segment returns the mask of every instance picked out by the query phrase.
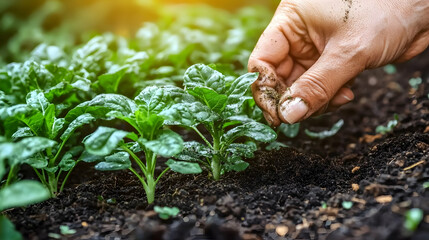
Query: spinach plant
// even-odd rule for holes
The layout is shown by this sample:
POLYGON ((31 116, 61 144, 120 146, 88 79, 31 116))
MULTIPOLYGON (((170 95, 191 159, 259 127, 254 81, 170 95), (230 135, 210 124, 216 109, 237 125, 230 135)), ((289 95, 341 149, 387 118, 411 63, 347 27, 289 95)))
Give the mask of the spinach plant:
POLYGON ((89 115, 83 115, 71 122, 66 122, 64 118, 56 118, 56 106, 50 103, 41 90, 34 90, 29 93, 26 98, 26 104, 19 104, 9 107, 0 108, 0 118, 6 130, 6 136, 17 142, 13 151, 10 145, 3 145, 3 151, 9 150, 15 160, 10 166, 11 168, 6 182, 6 186, 12 183, 21 164, 28 164, 33 168, 42 183, 49 189, 51 196, 55 196, 58 192, 58 185, 61 173, 66 172, 67 174, 62 183, 59 191, 61 192, 72 170, 78 162, 74 159, 82 153, 83 147, 76 146, 71 148, 66 152, 63 151, 68 141, 72 136, 76 129, 96 119, 89 115), (18 154, 20 156, 13 156, 18 154))
POLYGON ((175 98, 176 103, 159 114, 169 120, 168 124, 181 126, 192 129, 201 137, 205 144, 193 141, 185 143, 183 152, 175 156, 179 160, 198 163, 207 168, 215 180, 219 180, 222 174, 232 170, 241 171, 247 168, 248 164, 242 159, 252 157, 257 147, 255 142, 235 143, 241 137, 246 137, 257 141, 268 142, 275 140, 276 134, 270 127, 256 121, 243 110, 246 103, 251 102, 255 107, 253 98, 247 95, 250 86, 259 76, 255 73, 248 73, 236 79, 227 78, 221 73, 204 64, 197 64, 187 70, 184 77, 185 90, 179 94, 179 89, 175 93, 181 97, 175 98), (210 140, 200 131, 199 127, 203 127, 210 135, 210 140))
POLYGON ((165 118, 158 113, 171 106, 171 98, 165 89, 156 87, 147 87, 133 100, 121 95, 111 94, 100 95, 88 102, 82 103, 68 113, 65 119, 72 119, 83 114, 92 114, 94 117, 109 120, 118 119, 128 123, 135 131, 135 133, 107 127, 100 127, 92 134, 87 137, 84 141, 85 146, 88 153, 99 156, 106 156, 103 160, 96 165, 96 169, 102 171, 123 170, 128 169, 139 179, 146 193, 148 203, 152 203, 155 198, 155 189, 156 185, 164 174, 170 169, 185 174, 201 173, 201 170, 198 164, 187 162, 177 162, 172 160, 167 162, 168 167, 157 176, 155 170, 158 156, 166 157, 170 157, 181 152, 183 148, 183 141, 181 136, 169 129, 164 127, 165 118), (139 168, 140 173, 131 165, 130 156, 139 168), (144 152, 144 160, 138 156, 144 152), (126 143, 123 139, 128 139, 126 143))

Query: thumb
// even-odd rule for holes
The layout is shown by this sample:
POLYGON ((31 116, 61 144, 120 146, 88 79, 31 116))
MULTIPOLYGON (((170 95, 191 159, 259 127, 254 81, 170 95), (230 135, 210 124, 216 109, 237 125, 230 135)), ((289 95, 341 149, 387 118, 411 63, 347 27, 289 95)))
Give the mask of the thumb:
MULTIPOLYGON (((313 66, 308 69, 302 76, 298 78, 282 96, 278 106, 278 114, 280 119, 284 122, 291 124, 301 121, 320 111, 324 111, 328 106, 329 102, 339 93, 347 94, 347 92, 339 91, 348 81, 365 69, 365 65, 359 57, 345 57, 345 53, 323 53, 313 66)), ((348 96, 343 97, 348 98, 348 96)))

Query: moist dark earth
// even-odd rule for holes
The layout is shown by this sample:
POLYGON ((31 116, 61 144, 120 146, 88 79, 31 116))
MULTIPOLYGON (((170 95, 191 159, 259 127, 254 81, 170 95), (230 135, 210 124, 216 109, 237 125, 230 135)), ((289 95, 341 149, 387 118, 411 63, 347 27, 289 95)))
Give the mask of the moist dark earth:
POLYGON ((60 226, 67 226, 77 233, 66 235, 56 235, 62 239, 214 239, 218 240, 253 239, 429 239, 429 189, 424 189, 423 184, 429 180, 429 52, 404 64, 397 65, 397 73, 387 74, 382 68, 362 73, 356 80, 353 90, 356 95, 355 101, 336 112, 303 122, 301 133, 294 140, 281 136, 279 140, 292 147, 271 151, 258 150, 255 159, 249 159, 250 166, 245 172, 225 174, 219 182, 212 181, 206 174, 191 176, 169 173, 161 181, 157 189, 157 199, 154 205, 148 205, 142 188, 137 179, 128 172, 96 172, 92 165, 81 164, 73 173, 71 179, 64 192, 54 199, 25 208, 11 210, 6 213, 26 239, 50 239, 60 232, 60 226), (303 129, 319 131, 328 129, 340 119, 344 119, 345 124, 336 136, 323 140, 312 140, 305 135, 303 129), (404 227, 405 212, 412 208, 418 208, 424 211, 424 216, 418 228, 412 233, 404 227), (152 209, 155 205, 177 207, 181 210, 176 218, 162 221, 152 209), (395 113, 399 115, 399 123, 392 132, 383 135, 375 133, 376 127, 392 120, 395 113), (407 81, 413 77, 420 77, 424 80, 417 90, 411 88, 407 81))

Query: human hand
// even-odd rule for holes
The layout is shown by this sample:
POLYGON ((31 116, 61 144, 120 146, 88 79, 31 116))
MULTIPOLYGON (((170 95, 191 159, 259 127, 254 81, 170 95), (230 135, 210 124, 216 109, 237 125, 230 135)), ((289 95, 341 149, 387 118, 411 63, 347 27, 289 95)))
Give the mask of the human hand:
POLYGON ((271 22, 260 38, 249 60, 248 68, 250 72, 260 72, 260 77, 252 86, 253 95, 257 104, 263 110, 266 120, 273 126, 278 126, 282 122, 293 124, 314 115, 333 110, 351 101, 354 97, 353 92, 349 89, 349 85, 354 77, 365 69, 379 67, 395 61, 405 61, 417 55, 426 49, 429 44, 429 1, 425 0, 311 0, 282 0, 271 22))

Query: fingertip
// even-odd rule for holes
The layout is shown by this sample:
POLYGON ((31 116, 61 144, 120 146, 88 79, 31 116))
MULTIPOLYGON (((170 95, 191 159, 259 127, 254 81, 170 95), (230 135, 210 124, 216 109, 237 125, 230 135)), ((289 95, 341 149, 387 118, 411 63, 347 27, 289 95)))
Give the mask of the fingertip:
POLYGON ((293 124, 303 120, 309 112, 309 108, 307 104, 300 98, 298 97, 294 97, 296 98, 288 99, 279 105, 279 109, 278 110, 280 119, 284 122, 289 124, 293 124))
POLYGON ((335 95, 332 99, 329 105, 337 108, 354 100, 355 97, 353 92, 351 89, 347 88, 341 88, 335 95))

